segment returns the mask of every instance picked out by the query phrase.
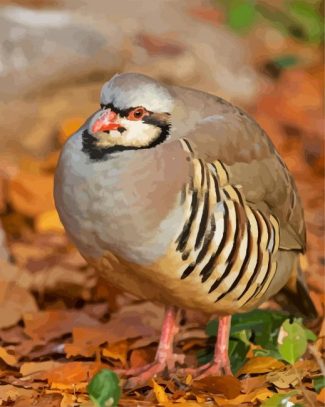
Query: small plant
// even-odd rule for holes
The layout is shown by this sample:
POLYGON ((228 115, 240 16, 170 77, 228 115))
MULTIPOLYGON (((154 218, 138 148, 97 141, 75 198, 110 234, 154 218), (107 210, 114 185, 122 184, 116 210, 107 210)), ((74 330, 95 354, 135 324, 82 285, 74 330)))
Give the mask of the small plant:
POLYGON ((101 369, 92 379, 89 384, 87 389, 89 394, 90 398, 96 407, 117 407, 120 398, 121 390, 119 384, 119 379, 115 372, 111 371, 107 369, 101 369))

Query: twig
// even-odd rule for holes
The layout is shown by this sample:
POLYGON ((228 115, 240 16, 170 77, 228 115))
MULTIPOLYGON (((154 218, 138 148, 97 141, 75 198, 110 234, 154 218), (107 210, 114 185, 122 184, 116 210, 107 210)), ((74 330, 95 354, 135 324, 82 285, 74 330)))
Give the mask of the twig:
POLYGON ((320 353, 313 344, 309 344, 308 349, 312 355, 315 359, 319 366, 323 376, 325 376, 325 365, 320 354, 320 353))

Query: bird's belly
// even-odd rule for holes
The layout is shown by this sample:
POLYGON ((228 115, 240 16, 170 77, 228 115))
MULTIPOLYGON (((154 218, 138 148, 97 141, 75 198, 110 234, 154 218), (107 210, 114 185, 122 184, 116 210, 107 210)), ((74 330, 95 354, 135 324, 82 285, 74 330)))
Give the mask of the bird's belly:
MULTIPOLYGON (((276 288, 272 284, 261 296, 246 303, 236 300, 233 295, 226 296, 219 300, 215 300, 225 291, 208 292, 212 282, 203 285, 201 277, 198 273, 194 273, 188 280, 179 278, 183 270, 174 254, 169 253, 157 262, 145 267, 130 263, 119 258, 110 252, 106 252, 104 255, 96 259, 87 257, 87 261, 95 267, 109 284, 131 293, 140 298, 152 301, 156 301, 168 305, 175 305, 181 308, 188 308, 198 310, 208 314, 216 314, 221 315, 247 311, 256 307, 280 289, 283 284, 276 283, 276 288)), ((281 252, 276 256, 279 261, 277 274, 282 276, 291 270, 294 260, 292 253, 281 252)), ((256 290, 256 285, 252 285, 247 291, 249 295, 256 290)), ((245 283, 242 288, 245 289, 245 283)))

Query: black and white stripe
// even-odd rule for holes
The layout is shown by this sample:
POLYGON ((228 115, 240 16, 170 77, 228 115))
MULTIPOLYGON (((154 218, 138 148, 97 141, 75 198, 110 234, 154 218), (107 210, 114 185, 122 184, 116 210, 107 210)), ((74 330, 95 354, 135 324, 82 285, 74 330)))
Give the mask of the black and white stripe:
POLYGON ((243 305, 261 297, 269 287, 276 271, 276 263, 273 255, 278 250, 279 238, 279 225, 274 217, 250 206, 246 203, 240 186, 231 185, 227 167, 221 162, 206 163, 202 160, 194 158, 193 148, 188 140, 182 139, 182 146, 191 155, 193 167, 193 176, 191 182, 186 188, 183 202, 185 218, 183 226, 175 241, 175 248, 181 257, 183 265, 180 275, 180 279, 199 278, 208 295, 213 296, 215 302, 228 301, 236 301, 243 305))

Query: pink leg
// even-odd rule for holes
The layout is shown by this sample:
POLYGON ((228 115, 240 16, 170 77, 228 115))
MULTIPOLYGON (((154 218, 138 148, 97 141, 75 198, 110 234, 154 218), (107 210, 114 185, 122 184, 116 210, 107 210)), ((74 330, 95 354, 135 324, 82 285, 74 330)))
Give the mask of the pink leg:
POLYGON ((231 325, 231 316, 227 316, 219 318, 219 322, 217 338, 215 346, 213 363, 210 369, 215 370, 216 375, 221 375, 223 370, 225 375, 232 375, 228 353, 229 338, 231 325))
POLYGON ((173 340, 178 328, 176 322, 176 317, 177 311, 176 307, 168 307, 166 310, 160 339, 154 362, 148 365, 138 368, 126 370, 123 375, 130 376, 134 376, 128 380, 127 385, 129 388, 144 384, 155 375, 162 372, 167 368, 170 370, 174 368, 176 361, 182 363, 184 359, 184 355, 179 355, 173 354, 173 340))
POLYGON ((186 369, 185 373, 190 373, 198 379, 209 376, 232 375, 228 353, 228 349, 229 337, 231 325, 231 316, 219 317, 219 323, 217 337, 214 352, 214 357, 212 362, 199 367, 198 369, 186 369))

